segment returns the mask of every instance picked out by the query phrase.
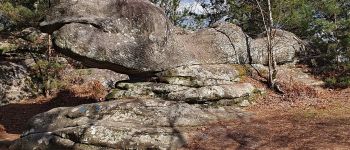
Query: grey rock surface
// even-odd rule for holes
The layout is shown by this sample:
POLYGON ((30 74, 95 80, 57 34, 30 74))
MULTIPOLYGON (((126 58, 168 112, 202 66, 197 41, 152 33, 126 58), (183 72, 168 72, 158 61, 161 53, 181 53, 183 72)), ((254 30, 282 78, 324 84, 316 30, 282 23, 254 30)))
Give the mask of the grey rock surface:
POLYGON ((169 93, 167 97, 172 100, 181 101, 195 102, 216 101, 223 99, 232 99, 232 100, 243 97, 253 95, 254 93, 255 87, 248 83, 240 83, 242 84, 222 85, 212 86, 208 86, 197 88, 190 88, 186 90, 173 92, 169 93))
POLYGON ((137 83, 121 83, 117 84, 117 89, 113 89, 106 97, 107 100, 119 99, 128 98, 161 98, 165 100, 172 101, 181 101, 191 103, 207 103, 216 102, 224 99, 232 101, 231 105, 240 104, 244 100, 250 100, 250 97, 254 95, 257 89, 252 85, 248 83, 239 83, 222 85, 218 85, 199 87, 192 87, 162 83, 146 82, 139 82, 137 83))
MULTIPOLYGON (((304 47, 303 46, 300 39, 294 34, 290 32, 282 30, 273 30, 273 37, 272 44, 275 60, 278 64, 283 64, 293 62, 296 58, 298 52, 302 51, 304 47)), ((251 63, 254 64, 262 64, 267 65, 268 61, 267 40, 266 34, 262 32, 257 38, 252 40, 250 46, 250 53, 252 61, 251 63)))
POLYGON ((172 53, 168 51, 164 53, 163 48, 166 44, 171 24, 170 25, 162 10, 151 3, 147 1, 139 0, 131 0, 125 1, 119 0, 85 1, 63 0, 57 0, 53 2, 53 8, 47 17, 45 21, 41 23, 42 28, 53 30, 47 32, 52 32, 58 29, 54 35, 54 43, 65 53, 70 56, 77 55, 79 60, 91 66, 97 66, 111 69, 118 72, 134 74, 140 72, 152 71, 160 68, 151 68, 163 66, 156 59, 161 60, 161 56, 172 53), (146 66, 151 64, 153 66, 146 66))
POLYGON ((215 27, 194 32, 176 28, 171 25, 161 9, 146 1, 135 0, 123 1, 119 0, 87 1, 57 0, 53 5, 53 9, 48 15, 45 21, 41 23, 42 29, 53 29, 46 32, 54 32, 54 44, 59 48, 62 53, 75 58, 89 66, 110 69, 117 72, 128 74, 144 74, 161 71, 180 66, 199 64, 247 63, 248 59, 246 36, 240 28, 232 24, 221 23, 215 27))
POLYGON ((156 74, 156 75, 161 81, 169 84, 178 85, 182 85, 186 86, 195 87, 207 86, 216 85, 233 84, 238 81, 239 81, 241 77, 245 75, 246 73, 245 67, 240 65, 226 64, 214 64, 212 65, 199 65, 183 66, 167 70, 156 74))
POLYGON ((28 68, 23 65, 10 62, 8 62, 0 61, 0 106, 12 103, 15 103, 30 97, 33 96, 32 90, 30 84, 31 79, 29 76, 28 68))
POLYGON ((49 149, 83 149, 87 150, 108 149, 145 149, 149 148, 158 149, 177 149, 187 144, 189 135, 197 128, 222 121, 232 121, 247 114, 233 107, 218 107, 214 108, 202 107, 199 105, 191 105, 186 103, 165 101, 160 99, 121 99, 121 100, 92 104, 88 104, 70 108, 56 108, 47 112, 37 115, 30 120, 30 130, 12 145, 10 149, 23 150, 40 149, 44 150, 49 149))
POLYGON ((125 81, 117 83, 115 88, 106 97, 107 100, 130 98, 160 98, 171 101, 182 101, 190 103, 207 103, 216 102, 224 99, 233 101, 237 104, 255 94, 256 89, 251 83, 242 83, 238 82, 246 73, 246 67, 241 65, 221 64, 215 64, 211 65, 199 65, 183 66, 167 70, 156 74, 157 77, 153 78, 147 82, 147 81, 140 82, 125 81))
MULTIPOLYGON (((55 45, 61 52, 82 62, 87 66, 112 70, 120 73, 139 76, 150 76, 158 72, 182 66, 212 64, 245 64, 249 63, 258 64, 267 64, 267 59, 266 38, 263 33, 255 39, 252 39, 245 34, 240 27, 233 24, 225 23, 216 23, 211 28, 203 29, 194 32, 175 27, 170 23, 162 10, 148 1, 136 0, 130 0, 126 1, 120 0, 86 1, 65 0, 57 0, 53 2, 53 7, 46 20, 40 24, 46 32, 53 33, 54 40, 53 41, 55 45)), ((281 64, 293 61, 298 53, 302 48, 300 41, 294 34, 286 31, 279 30, 275 30, 274 35, 273 46, 277 63, 281 64)))

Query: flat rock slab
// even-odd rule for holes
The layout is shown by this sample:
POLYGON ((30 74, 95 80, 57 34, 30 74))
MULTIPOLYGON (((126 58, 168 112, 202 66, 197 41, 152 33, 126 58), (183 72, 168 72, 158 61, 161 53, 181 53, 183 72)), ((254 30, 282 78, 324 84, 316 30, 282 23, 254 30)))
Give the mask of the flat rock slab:
POLYGON ((214 102, 225 99, 226 100, 230 99, 233 101, 238 100, 237 103, 240 103, 245 98, 248 100, 250 96, 254 95, 256 91, 255 87, 249 83, 239 83, 223 85, 208 86, 200 87, 189 87, 185 86, 168 84, 164 83, 144 82, 139 82, 137 83, 121 83, 117 84, 117 89, 113 89, 110 94, 107 95, 106 99, 108 100, 128 98, 162 98, 169 101, 182 101, 190 103, 207 103, 214 102))
POLYGON ((29 122, 30 130, 12 145, 10 149, 22 150, 43 149, 76 149, 95 150, 103 148, 106 149, 145 149, 149 148, 162 149, 176 149, 185 145, 191 132, 206 125, 223 121, 230 121, 247 116, 247 114, 233 107, 204 107, 200 105, 191 105, 186 103, 165 101, 161 99, 123 99, 123 100, 104 102, 102 103, 88 104, 70 108, 57 108, 33 117, 29 122))
POLYGON ((162 82, 175 85, 181 85, 193 87, 209 86, 214 85, 233 84, 241 79, 240 78, 246 74, 246 70, 244 65, 224 64, 210 64, 206 65, 198 65, 182 66, 170 69, 156 74, 162 82))

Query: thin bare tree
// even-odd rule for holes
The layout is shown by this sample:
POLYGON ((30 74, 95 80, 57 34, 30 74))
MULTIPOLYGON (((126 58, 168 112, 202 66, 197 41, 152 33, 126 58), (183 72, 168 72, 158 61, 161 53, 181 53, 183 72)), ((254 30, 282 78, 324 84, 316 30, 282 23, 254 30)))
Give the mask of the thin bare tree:
POLYGON ((264 9, 262 8, 261 3, 257 0, 256 1, 256 2, 259 8, 263 21, 265 32, 267 37, 266 48, 267 46, 268 58, 268 84, 270 88, 275 88, 275 80, 277 73, 276 67, 277 65, 274 57, 273 44, 274 35, 272 31, 272 29, 274 25, 273 16, 272 17, 271 1, 269 0, 267 0, 268 14, 267 18, 264 13, 264 9))

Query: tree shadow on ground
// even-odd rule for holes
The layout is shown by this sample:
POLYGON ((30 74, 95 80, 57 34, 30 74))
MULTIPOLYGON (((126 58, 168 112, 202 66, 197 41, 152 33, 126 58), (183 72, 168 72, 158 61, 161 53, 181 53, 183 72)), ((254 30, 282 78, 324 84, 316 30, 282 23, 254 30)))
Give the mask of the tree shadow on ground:
POLYGON ((2 124, 5 128, 7 133, 16 134, 20 134, 26 130, 27 126, 27 121, 34 116, 40 113, 42 113, 57 107, 68 107, 75 106, 83 104, 93 103, 97 101, 96 100, 91 98, 74 96, 75 95, 68 91, 60 91, 56 96, 51 99, 47 100, 43 102, 30 103, 16 104, 11 104, 3 106, 0 107, 0 124, 2 124))
POLYGON ((193 138, 188 146, 191 149, 235 149, 239 150, 248 149, 350 149, 350 118, 327 118, 317 119, 295 118, 295 116, 279 116, 275 117, 254 120, 247 123, 242 123, 238 122, 233 124, 214 124, 207 130, 198 134, 193 138))

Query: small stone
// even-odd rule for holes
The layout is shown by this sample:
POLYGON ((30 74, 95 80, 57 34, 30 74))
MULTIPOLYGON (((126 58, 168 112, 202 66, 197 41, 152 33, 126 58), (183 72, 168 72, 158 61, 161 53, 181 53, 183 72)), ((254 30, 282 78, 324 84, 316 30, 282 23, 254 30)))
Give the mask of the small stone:
POLYGON ((243 100, 239 105, 239 106, 244 107, 246 107, 250 105, 250 102, 247 100, 243 100))

